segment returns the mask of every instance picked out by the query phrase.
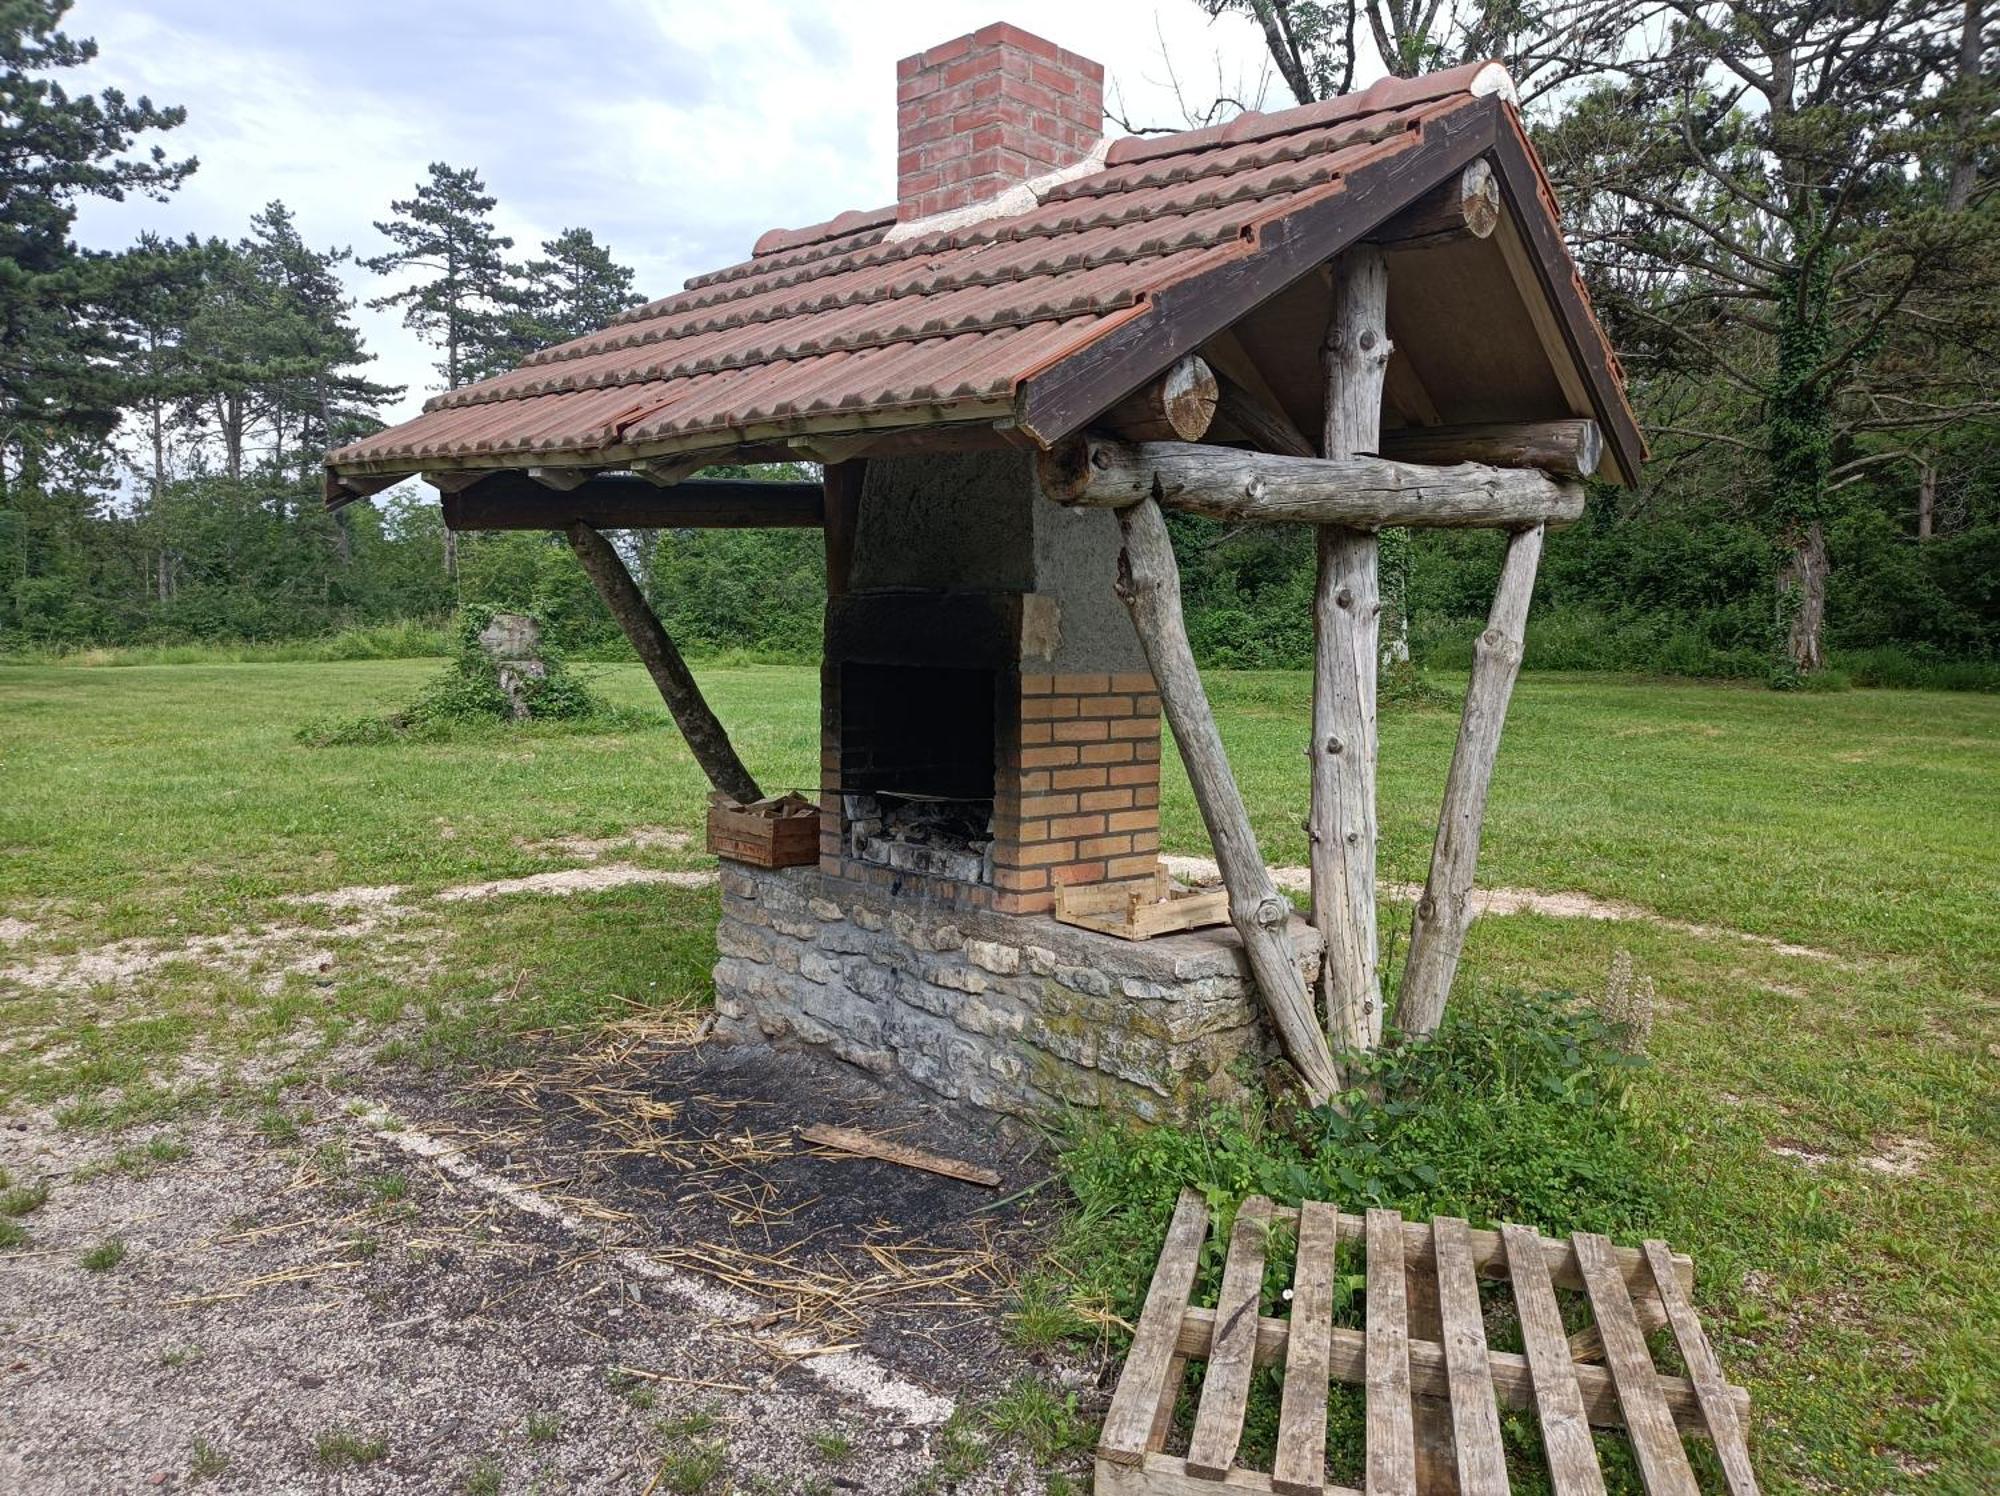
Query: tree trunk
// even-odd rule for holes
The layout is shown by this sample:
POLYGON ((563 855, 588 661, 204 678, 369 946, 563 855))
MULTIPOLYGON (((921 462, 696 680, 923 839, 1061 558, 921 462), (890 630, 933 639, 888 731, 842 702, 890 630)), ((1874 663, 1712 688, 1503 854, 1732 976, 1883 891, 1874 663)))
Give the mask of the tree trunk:
MULTIPOLYGON (((1368 1051, 1381 1042, 1381 1004, 1375 891, 1377 712, 1380 604, 1378 539, 1372 531, 1329 525, 1318 529, 1309 831, 1314 921, 1326 944, 1321 985, 1329 1037, 1337 1047, 1368 1051)), ((1391 347, 1386 328, 1387 267, 1379 249, 1364 247, 1344 255, 1335 266, 1334 311, 1324 350, 1326 377, 1323 456, 1338 460, 1374 448, 1379 442, 1381 393, 1391 347)))
POLYGON ((1932 461, 1924 459, 1919 468, 1919 489, 1917 519, 1917 539, 1921 542, 1931 539, 1934 530, 1937 477, 1936 467, 1932 461))
POLYGON ((578 559, 654 681, 697 762, 713 785, 742 805, 763 799, 762 792, 736 753, 725 729, 713 714, 680 653, 639 590, 615 548, 603 535, 579 521, 568 525, 566 534, 578 559))
POLYGON ((1117 589, 1130 612, 1211 842, 1229 898, 1231 921, 1242 940, 1258 986, 1288 1056, 1313 1104, 1324 1104, 1340 1087, 1340 1077, 1316 1020, 1308 986, 1287 928, 1293 910, 1271 881, 1229 764, 1193 657, 1182 614, 1179 575, 1163 515, 1155 502, 1147 500, 1117 511, 1124 538, 1117 589))
POLYGON ((1811 674, 1825 667, 1822 637, 1825 610, 1828 563, 1822 526, 1816 519, 1790 532, 1784 539, 1790 553, 1778 572, 1778 589, 1781 605, 1790 612, 1786 648, 1790 661, 1800 674, 1811 674))
POLYGON ((1957 139, 1945 202, 1947 212, 1959 212, 1967 206, 1977 181, 1977 159, 1973 136, 1983 111, 1978 90, 1982 84, 1983 24, 1983 0, 1965 0, 1958 56, 1958 68, 1955 86, 1963 92, 1955 115, 1957 123, 1957 139))
POLYGON ((1525 625, 1544 536, 1539 526, 1512 535, 1485 629, 1475 644, 1474 661, 1463 708, 1460 731, 1449 772, 1428 878, 1413 920, 1409 952, 1402 979, 1396 1025, 1408 1037, 1430 1035, 1442 1019, 1471 916, 1471 899, 1489 790, 1504 721, 1523 653, 1525 625))

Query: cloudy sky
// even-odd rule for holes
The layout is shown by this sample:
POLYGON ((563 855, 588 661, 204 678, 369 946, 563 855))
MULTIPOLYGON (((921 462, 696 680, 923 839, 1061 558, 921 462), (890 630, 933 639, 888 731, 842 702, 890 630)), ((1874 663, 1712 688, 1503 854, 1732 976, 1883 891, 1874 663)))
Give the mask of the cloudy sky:
MULTIPOLYGON (((176 155, 197 155, 201 168, 169 203, 90 204, 77 225, 83 242, 108 249, 129 243, 139 230, 238 237, 253 212, 275 197, 291 205, 310 241, 378 253, 383 243, 371 224, 437 160, 478 169, 499 201, 498 220, 520 253, 572 225, 589 227, 638 273, 639 290, 654 296, 745 256, 759 233, 894 201, 895 60, 1002 18, 1106 64, 1110 106, 1136 124, 1184 124, 1174 82, 1197 110, 1220 92, 1277 108, 1293 102, 1265 65, 1259 35, 1240 17, 1210 22, 1197 0, 883 0, 844 4, 790 0, 270 0, 79 0, 65 29, 98 39, 102 57, 84 82, 187 107, 188 123, 164 141, 176 155)), ((412 387, 396 414, 411 412, 436 382, 430 355, 386 313, 360 312, 380 377, 412 387)), ((353 288, 365 298, 371 278, 357 274, 353 288)))

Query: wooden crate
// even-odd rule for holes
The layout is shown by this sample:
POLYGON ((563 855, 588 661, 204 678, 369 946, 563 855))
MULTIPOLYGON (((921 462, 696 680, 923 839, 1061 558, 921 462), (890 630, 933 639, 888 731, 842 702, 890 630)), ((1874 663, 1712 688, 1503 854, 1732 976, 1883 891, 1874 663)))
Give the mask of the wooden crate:
POLYGON ((811 865, 819 861, 819 808, 796 793, 742 805, 718 793, 712 795, 707 818, 706 849, 719 856, 765 868, 811 865))
POLYGON ((1357 1496, 1325 1481, 1324 1456, 1329 1379, 1365 1386, 1367 1496, 1418 1492, 1417 1418, 1438 1431, 1463 1496, 1496 1496, 1509 1490, 1499 1424, 1500 1408, 1535 1411, 1557 1496, 1601 1496, 1605 1489, 1590 1426, 1623 1429, 1650 1496, 1696 1496, 1681 1432, 1713 1438, 1731 1496, 1756 1493, 1747 1447, 1748 1393, 1727 1383, 1688 1297, 1693 1266, 1655 1240, 1634 1251, 1587 1232, 1559 1242, 1517 1225, 1477 1232, 1457 1218, 1406 1224, 1394 1210, 1348 1215, 1317 1201, 1291 1211, 1258 1196, 1241 1206, 1232 1230, 1215 1308, 1189 1304, 1211 1218, 1200 1195, 1186 1191, 1176 1209, 1097 1448, 1095 1490, 1101 1496, 1200 1496, 1209 1492, 1357 1496), (1276 1455, 1269 1473, 1237 1466, 1253 1368, 1283 1363, 1276 1455), (1297 1229, 1296 1260, 1287 1318, 1260 1317, 1259 1296, 1271 1227, 1283 1222, 1297 1229), (1346 1240, 1364 1244, 1367 1278, 1365 1331, 1332 1325, 1336 1247, 1346 1240), (1521 1319, 1526 1356, 1488 1350, 1477 1285, 1480 1277, 1509 1280, 1521 1319), (1164 1451, 1190 1357, 1208 1361, 1185 1457, 1164 1451), (1667 1376, 1654 1367, 1634 1296, 1672 1329, 1690 1376, 1667 1376), (1594 1312, 1596 1333, 1565 1337, 1556 1288, 1584 1291, 1594 1312), (1441 1338, 1413 1337, 1412 1309, 1435 1303, 1441 1338), (1578 1362, 1599 1346, 1607 1367, 1578 1362))
POLYGON ((1135 941, 1148 939, 1157 935, 1223 924, 1229 920, 1228 895, 1222 890, 1179 891, 1172 889, 1163 867, 1149 880, 1135 880, 1089 885, 1058 885, 1054 918, 1064 923, 1135 941))

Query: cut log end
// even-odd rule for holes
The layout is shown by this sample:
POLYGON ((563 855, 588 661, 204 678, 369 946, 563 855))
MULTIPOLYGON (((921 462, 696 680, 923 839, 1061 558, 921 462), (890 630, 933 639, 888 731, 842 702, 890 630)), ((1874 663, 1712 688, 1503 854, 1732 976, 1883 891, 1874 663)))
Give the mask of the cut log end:
POLYGON ((1130 441, 1198 440, 1207 433, 1215 417, 1220 395, 1218 380, 1208 364, 1197 355, 1188 355, 1177 362, 1165 373, 1106 412, 1102 425, 1130 441))
POLYGON ((1399 249, 1423 248, 1462 239, 1488 239, 1498 226, 1501 208, 1498 183, 1490 165, 1483 159, 1470 163, 1456 179, 1431 192, 1390 220, 1373 237, 1374 242, 1386 248, 1399 249))

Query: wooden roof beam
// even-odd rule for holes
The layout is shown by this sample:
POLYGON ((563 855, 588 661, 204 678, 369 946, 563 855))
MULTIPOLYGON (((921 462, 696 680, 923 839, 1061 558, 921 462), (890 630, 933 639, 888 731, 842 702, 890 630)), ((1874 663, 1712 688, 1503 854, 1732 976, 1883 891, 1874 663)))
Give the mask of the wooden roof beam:
POLYGON ((481 475, 467 486, 441 490, 445 522, 450 530, 559 530, 579 521, 593 529, 697 528, 815 528, 823 522, 822 490, 820 483, 693 478, 666 489, 639 477, 596 475, 563 492, 550 489, 523 472, 497 472, 481 475))
POLYGON ((1166 506, 1226 521, 1336 524, 1365 530, 1392 526, 1522 528, 1573 523, 1584 512, 1584 488, 1530 468, 1505 468, 1469 463, 1431 468, 1367 455, 1330 459, 1284 456, 1192 443, 1128 443, 1093 435, 1061 443, 1040 460, 1041 487, 1048 496, 1064 504, 1123 509, 1151 497, 1166 506))

